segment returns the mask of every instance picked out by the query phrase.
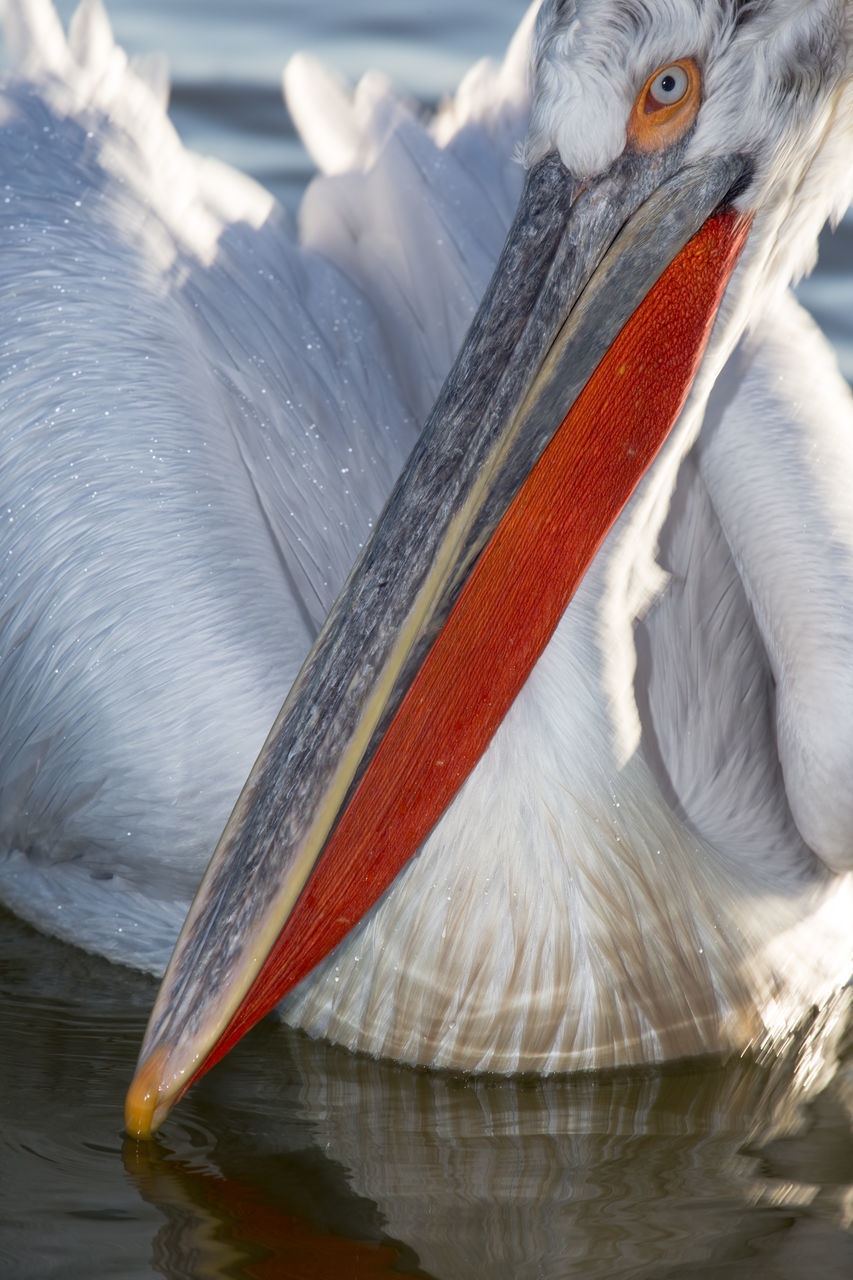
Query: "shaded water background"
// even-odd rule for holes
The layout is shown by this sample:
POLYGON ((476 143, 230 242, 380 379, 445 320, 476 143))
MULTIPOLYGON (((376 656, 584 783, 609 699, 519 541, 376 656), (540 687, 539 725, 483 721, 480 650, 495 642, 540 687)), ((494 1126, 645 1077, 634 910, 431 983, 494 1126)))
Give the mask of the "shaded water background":
MULTIPOLYGON (((184 1102, 155 1144, 135 1145, 121 1136, 122 1103, 154 992, 154 982, 46 940, 0 911, 0 1277, 315 1277, 432 1276, 443 1280, 586 1277, 758 1278, 846 1277, 853 1273, 853 1053, 841 1044, 844 1064, 827 1087, 814 1080, 804 1102, 792 1066, 738 1062, 591 1080, 469 1080, 368 1062, 273 1025, 262 1026, 184 1102)), ((173 80, 173 116, 187 142, 250 171, 294 210, 311 168, 281 106, 278 75, 289 52, 306 47, 351 76, 378 65, 427 106, 451 89, 475 56, 500 54, 523 8, 516 0, 434 0, 427 8, 390 0, 242 0, 110 0, 117 37, 131 53, 167 52, 173 80)), ((853 378, 853 229, 848 221, 822 248, 822 268, 803 295, 835 342, 849 378, 853 378)), ((807 1057, 798 1069, 803 1078, 815 1067, 807 1057)))

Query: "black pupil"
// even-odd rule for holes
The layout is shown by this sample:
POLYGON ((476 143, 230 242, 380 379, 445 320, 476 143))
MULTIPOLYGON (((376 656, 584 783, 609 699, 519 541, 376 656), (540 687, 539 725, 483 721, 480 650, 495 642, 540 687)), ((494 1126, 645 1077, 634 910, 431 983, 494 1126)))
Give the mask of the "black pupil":
POLYGON ((676 85, 675 77, 671 74, 666 74, 661 81, 661 88, 664 93, 670 93, 675 89, 676 85))

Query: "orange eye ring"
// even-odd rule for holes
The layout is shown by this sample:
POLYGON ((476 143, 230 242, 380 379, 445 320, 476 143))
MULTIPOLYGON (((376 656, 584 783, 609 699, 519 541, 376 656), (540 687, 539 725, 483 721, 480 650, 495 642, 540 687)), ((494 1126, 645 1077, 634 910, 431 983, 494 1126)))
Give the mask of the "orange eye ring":
POLYGON ((638 151, 648 152, 660 149, 679 139, 694 122, 702 101, 702 81, 699 67, 693 58, 685 58, 658 68, 647 80, 635 102, 628 121, 627 136, 629 146, 638 151))

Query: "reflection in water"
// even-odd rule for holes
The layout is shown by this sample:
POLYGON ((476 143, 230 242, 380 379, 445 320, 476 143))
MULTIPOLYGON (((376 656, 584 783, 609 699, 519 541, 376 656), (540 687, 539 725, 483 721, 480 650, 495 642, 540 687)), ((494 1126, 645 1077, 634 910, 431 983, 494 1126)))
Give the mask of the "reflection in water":
POLYGON ((853 1239, 845 1230, 853 1217, 853 1045, 844 1050, 845 1065, 827 1086, 820 1072, 833 1057, 838 1014, 787 1065, 744 1062, 601 1079, 466 1079, 364 1060, 272 1024, 262 1026, 189 1096, 153 1144, 134 1144, 120 1135, 121 1107, 154 983, 43 939, 4 915, 0 932, 0 1094, 3 1110, 0 1276, 9 1277, 149 1276, 266 1278, 431 1276, 439 1280, 544 1280, 594 1276, 718 1280, 724 1277, 848 1277, 853 1263, 853 1239))
MULTIPOLYGON (((362 1238, 371 1232, 361 1223, 355 1239, 323 1229, 310 1218, 295 1210, 290 1198, 302 1199, 300 1184, 310 1169, 310 1159, 304 1159, 305 1171, 294 1160, 264 1161, 251 1171, 249 1182, 226 1176, 197 1153, 178 1152, 161 1143, 140 1143, 127 1139, 124 1151, 125 1167, 143 1198, 157 1207, 167 1220, 153 1240, 152 1263, 166 1277, 183 1276, 194 1267, 196 1273, 287 1280, 311 1276, 323 1280, 354 1276, 368 1280, 400 1274, 404 1250, 380 1242, 381 1229, 375 1228, 376 1240, 362 1238)), ((375 1209, 367 1203, 365 1218, 375 1217, 375 1209)), ((406 1274, 424 1274, 405 1267, 406 1274)))
MULTIPOLYGON (((754 1063, 599 1079, 529 1080, 463 1079, 354 1058, 340 1050, 267 1028, 253 1052, 242 1054, 229 1078, 213 1077, 197 1102, 222 1135, 210 1153, 224 1176, 250 1187, 261 1169, 264 1182, 277 1186, 305 1135, 303 1124, 328 1161, 317 1185, 320 1205, 341 1199, 342 1186, 379 1210, 386 1235, 409 1244, 428 1273, 453 1280, 471 1277, 541 1277, 717 1274, 716 1268, 752 1258, 753 1274, 802 1275, 784 1268, 798 1250, 821 1264, 821 1274, 846 1274, 850 1244, 840 1229, 844 1205, 828 1161, 810 1185, 800 1183, 795 1154, 781 1181, 769 1170, 765 1132, 788 1132, 802 1121, 791 1100, 799 1090, 794 1064, 772 1068, 754 1063), (257 1061, 276 1055, 280 1071, 257 1072, 257 1061), (754 1155, 741 1153, 749 1139, 756 1145, 754 1155), (762 1254, 771 1270, 757 1270, 762 1254), (288 1117, 280 1129, 269 1118, 288 1117)), ((849 1118, 840 1111, 840 1093, 834 1102, 839 1136, 849 1143, 849 1118)), ((804 1054, 798 1068, 808 1074, 817 1060, 804 1054)), ((833 1144, 817 1142, 825 1157, 833 1144)))

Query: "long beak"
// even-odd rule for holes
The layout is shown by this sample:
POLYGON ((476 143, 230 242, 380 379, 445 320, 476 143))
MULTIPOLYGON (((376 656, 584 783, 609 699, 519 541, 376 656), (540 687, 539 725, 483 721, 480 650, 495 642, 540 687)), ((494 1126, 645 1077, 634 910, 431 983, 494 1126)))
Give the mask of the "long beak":
POLYGON ((720 300, 749 226, 725 203, 748 177, 748 162, 737 155, 682 168, 682 146, 649 157, 626 153, 603 178, 581 186, 552 154, 532 168, 495 275, 426 427, 375 529, 295 682, 226 827, 186 921, 158 996, 126 1107, 127 1132, 144 1137, 157 1128, 186 1088, 316 965, 362 917, 418 848, 483 752, 551 635, 592 557, 677 418, 698 365, 720 300))

